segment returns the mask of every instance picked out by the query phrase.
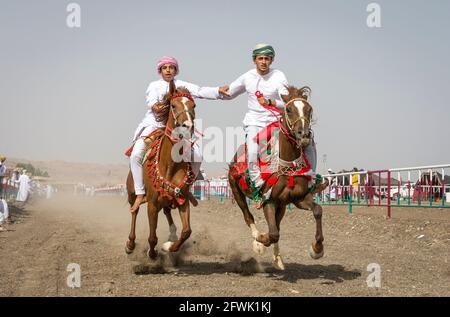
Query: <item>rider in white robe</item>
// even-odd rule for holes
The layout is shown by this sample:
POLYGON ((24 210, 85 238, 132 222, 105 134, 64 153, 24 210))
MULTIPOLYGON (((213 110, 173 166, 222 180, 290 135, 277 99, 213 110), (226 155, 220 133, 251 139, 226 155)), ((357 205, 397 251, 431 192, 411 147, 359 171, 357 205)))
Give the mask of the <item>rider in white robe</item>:
MULTIPOLYGON (((248 110, 243 122, 246 135, 246 140, 248 156, 248 167, 250 179, 254 184, 255 188, 260 188, 264 183, 258 165, 258 145, 256 141, 256 135, 265 127, 278 119, 272 113, 260 105, 261 102, 268 106, 285 107, 280 95, 288 95, 287 87, 288 82, 283 72, 270 68, 275 56, 275 52, 272 46, 265 44, 258 44, 253 51, 252 55, 255 66, 255 68, 243 74, 229 85, 229 90, 220 92, 230 97, 225 99, 232 99, 241 94, 246 93, 248 98, 248 110), (257 90, 262 93, 263 97, 258 98, 256 95, 257 90)), ((305 153, 312 166, 312 169, 315 173, 317 162, 317 157, 315 144, 313 140, 306 148, 305 153)))
MULTIPOLYGON (((176 87, 184 87, 188 89, 193 98, 198 98, 214 100, 221 99, 221 94, 219 94, 219 87, 200 87, 194 84, 176 79, 175 78, 179 71, 178 63, 175 58, 167 56, 163 56, 159 61, 157 65, 157 72, 161 75, 161 79, 150 83, 147 90, 147 101, 148 109, 144 118, 137 128, 134 134, 134 146, 130 158, 130 163, 131 171, 133 176, 135 193, 137 197, 134 204, 130 209, 131 212, 135 212, 143 201, 145 192, 144 187, 142 160, 145 153, 145 146, 144 139, 153 131, 158 128, 162 128, 163 124, 158 122, 154 113, 154 109, 160 106, 164 96, 169 90, 169 84, 172 79, 176 87)), ((202 158, 198 146, 193 146, 194 157, 193 172, 197 175, 199 171, 202 158)))

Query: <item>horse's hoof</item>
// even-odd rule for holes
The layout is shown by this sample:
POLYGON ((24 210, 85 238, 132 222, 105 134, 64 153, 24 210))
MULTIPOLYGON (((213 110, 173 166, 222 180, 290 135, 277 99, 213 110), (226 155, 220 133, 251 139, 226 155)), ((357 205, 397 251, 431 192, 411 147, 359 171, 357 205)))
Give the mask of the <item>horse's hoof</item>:
POLYGON ((132 248, 131 249, 128 245, 128 241, 125 246, 125 250, 126 254, 130 254, 133 253, 134 249, 134 247, 132 248))
POLYGON ((166 252, 170 252, 170 249, 174 243, 175 242, 170 241, 166 241, 168 242, 163 243, 162 248, 162 250, 166 252))
POLYGON ((258 254, 260 255, 264 254, 265 250, 265 248, 263 244, 255 240, 253 240, 253 251, 258 254))
POLYGON ((156 259, 158 254, 156 250, 153 251, 153 254, 150 249, 147 251, 147 255, 149 259, 154 260, 156 259))
POLYGON ((317 253, 314 250, 313 245, 311 245, 309 249, 309 255, 310 255, 312 259, 318 259, 322 257, 323 257, 324 253, 324 249, 322 248, 321 252, 317 253))
POLYGON ((273 265, 276 269, 281 270, 285 270, 285 268, 284 264, 280 255, 276 256, 273 256, 273 265))

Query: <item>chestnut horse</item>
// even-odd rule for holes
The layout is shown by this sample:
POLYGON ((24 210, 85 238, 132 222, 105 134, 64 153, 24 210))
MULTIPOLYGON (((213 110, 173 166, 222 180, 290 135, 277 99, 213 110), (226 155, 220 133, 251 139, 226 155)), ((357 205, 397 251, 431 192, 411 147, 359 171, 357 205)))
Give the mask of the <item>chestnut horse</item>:
POLYGON ((315 190, 310 188, 308 178, 304 176, 290 176, 286 174, 287 167, 303 162, 303 155, 305 147, 309 144, 311 137, 310 127, 313 110, 307 99, 311 90, 307 87, 297 89, 293 87, 287 87, 289 94, 281 96, 285 104, 285 108, 279 120, 280 127, 279 140, 278 169, 275 173, 278 179, 269 192, 268 184, 264 185, 263 190, 269 196, 267 201, 262 205, 269 232, 261 234, 256 228, 253 216, 249 210, 246 200, 246 196, 252 199, 253 193, 251 188, 243 185, 232 171, 235 163, 231 163, 228 178, 235 199, 242 211, 246 224, 250 227, 253 239, 253 250, 257 253, 262 253, 264 249, 274 243, 273 254, 273 263, 276 268, 283 270, 284 266, 280 253, 278 242, 280 235, 280 224, 288 204, 292 203, 299 208, 312 211, 316 222, 316 229, 315 240, 310 249, 310 256, 315 259, 322 257, 324 253, 321 217, 322 217, 322 207, 314 202, 314 194, 323 190, 328 186, 328 180, 321 184, 316 184, 315 190))
MULTIPOLYGON (((157 251, 155 250, 158 240, 156 233, 159 211, 163 209, 168 221, 170 230, 169 240, 163 244, 162 249, 169 252, 176 252, 191 234, 189 201, 196 205, 196 200, 189 191, 190 187, 195 177, 192 171, 192 163, 173 158, 180 151, 172 149, 181 141, 189 139, 194 134, 195 104, 192 97, 187 89, 178 87, 171 81, 169 87, 169 91, 164 97, 162 110, 156 115, 159 121, 166 121, 165 130, 159 129, 150 135, 150 142, 147 142, 147 152, 143 163, 144 181, 146 193, 147 211, 150 230, 148 256, 152 259, 157 258, 157 251), (182 227, 181 236, 177 238, 175 226, 171 214, 171 209, 178 208, 181 219, 182 227), (175 137, 173 132, 178 132, 183 131, 175 137)), ((132 213, 131 228, 125 251, 130 254, 135 248, 135 242, 136 236, 135 231, 137 212, 132 213)), ((136 198, 134 190, 134 184, 131 172, 129 172, 127 182, 128 202, 132 206, 136 198)))

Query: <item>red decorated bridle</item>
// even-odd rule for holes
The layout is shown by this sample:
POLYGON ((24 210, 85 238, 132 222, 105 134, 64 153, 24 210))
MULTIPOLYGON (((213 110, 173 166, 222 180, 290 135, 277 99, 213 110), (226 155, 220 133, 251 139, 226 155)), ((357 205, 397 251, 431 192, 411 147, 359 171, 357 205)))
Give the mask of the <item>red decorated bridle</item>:
MULTIPOLYGON (((285 109, 284 111, 273 106, 268 106, 261 103, 259 104, 262 106, 276 117, 279 123, 280 128, 282 132, 291 144, 292 144, 298 148, 302 147, 301 146, 301 142, 297 139, 295 131, 293 130, 295 123, 302 119, 311 119, 309 118, 300 117, 292 123, 287 115, 286 108, 289 104, 296 101, 300 101, 307 102, 307 100, 303 98, 298 97, 290 100, 284 105, 285 109), (283 123, 283 118, 286 123, 286 127, 283 123)), ((255 94, 258 99, 264 96, 259 90, 255 94)))
MULTIPOLYGON (((159 167, 159 160, 162 141, 162 138, 152 146, 152 151, 149 172, 154 186, 161 196, 170 200, 173 207, 184 204, 187 198, 183 195, 182 191, 186 186, 190 186, 195 180, 195 175, 193 171, 191 162, 187 162, 186 174, 182 181, 177 185, 166 179, 161 173, 159 167)), ((192 96, 188 93, 176 93, 171 97, 171 101, 168 107, 171 107, 171 111, 175 126, 177 125, 177 118, 183 113, 189 113, 192 117, 192 121, 195 117, 193 112, 188 109, 186 105, 184 105, 184 110, 176 113, 173 106, 172 108, 172 101, 177 98, 185 97, 194 102, 192 96)), ((180 141, 172 136, 173 129, 169 127, 169 119, 166 125, 164 134, 174 143, 180 141)), ((188 140, 192 143, 194 142, 188 140)))
MULTIPOLYGON (((183 110, 178 112, 175 112, 175 107, 172 107, 172 101, 177 98, 181 98, 184 97, 188 99, 193 102, 195 107, 195 103, 191 94, 179 92, 175 94, 171 97, 171 101, 169 105, 171 109, 172 116, 174 121, 174 126, 178 126, 177 118, 183 113, 187 113, 191 116, 192 120, 195 118, 193 111, 189 110, 187 106, 185 104, 183 110)), ((180 140, 181 139, 177 139, 172 136, 173 129, 169 127, 169 125, 167 122, 165 130, 165 134, 172 142, 176 142, 180 140)))
MULTIPOLYGON (((171 109, 174 121, 175 121, 175 124, 177 124, 177 121, 176 121, 178 117, 179 116, 184 113, 188 113, 194 118, 195 116, 192 111, 188 109, 186 105, 184 105, 184 110, 177 112, 174 111, 174 108, 171 107, 171 109)), ((188 99, 194 103, 194 107, 195 105, 195 103, 190 93, 177 93, 171 97, 171 101, 172 101, 177 98, 180 98, 184 97, 188 99)))

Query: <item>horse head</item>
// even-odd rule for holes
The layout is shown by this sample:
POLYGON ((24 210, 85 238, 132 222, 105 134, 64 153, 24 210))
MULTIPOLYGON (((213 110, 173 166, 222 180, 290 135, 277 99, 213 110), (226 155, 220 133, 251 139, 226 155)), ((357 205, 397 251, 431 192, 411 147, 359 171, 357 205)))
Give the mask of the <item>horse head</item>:
POLYGON ((174 128, 186 129, 192 137, 194 130, 195 108, 195 103, 188 89, 181 87, 176 88, 174 82, 171 80, 169 92, 170 98, 169 104, 171 113, 169 117, 173 120, 173 124, 174 128))
POLYGON ((288 91, 288 95, 280 95, 285 103, 285 108, 282 120, 290 135, 292 135, 300 146, 305 147, 308 145, 312 136, 310 127, 311 125, 313 109, 308 100, 311 91, 309 87, 303 87, 298 89, 292 86, 286 87, 288 91))
POLYGON ((194 131, 195 107, 195 103, 189 90, 183 87, 176 87, 173 80, 169 85, 169 92, 163 97, 162 106, 155 114, 157 121, 164 123, 169 130, 176 130, 177 133, 185 135, 187 134, 192 138, 194 131))

